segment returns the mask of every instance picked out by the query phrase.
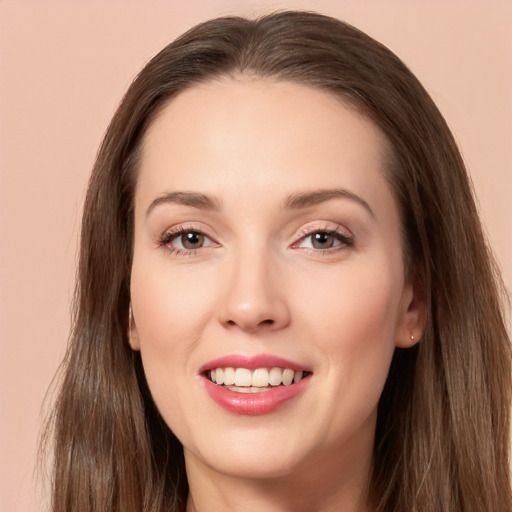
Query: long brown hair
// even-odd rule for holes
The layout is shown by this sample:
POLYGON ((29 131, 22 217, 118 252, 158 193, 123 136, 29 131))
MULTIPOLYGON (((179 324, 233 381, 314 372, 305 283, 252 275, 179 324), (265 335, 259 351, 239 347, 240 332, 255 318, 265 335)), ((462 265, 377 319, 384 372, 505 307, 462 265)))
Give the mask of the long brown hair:
POLYGON ((428 310, 426 331, 420 343, 411 349, 397 349, 379 405, 373 465, 368 491, 368 504, 376 511, 430 512, 455 511, 511 511, 512 501, 509 480, 509 411, 511 395, 511 352, 505 324, 502 285, 483 233, 463 162, 446 123, 421 84, 392 52, 360 31, 340 21, 313 13, 283 12, 253 20, 231 17, 201 23, 165 48, 145 66, 126 93, 106 133, 90 181, 83 218, 73 329, 63 368, 60 392, 47 432, 54 444, 53 511, 62 512, 184 511, 188 488, 181 445, 164 423, 154 405, 145 380, 139 353, 131 350, 127 341, 130 297, 129 288, 133 238, 133 199, 141 139, 153 118, 176 95, 195 84, 241 73, 303 84, 320 89, 349 101, 380 128, 390 141, 393 155, 387 166, 387 177, 401 211, 408 267, 422 283, 428 310))

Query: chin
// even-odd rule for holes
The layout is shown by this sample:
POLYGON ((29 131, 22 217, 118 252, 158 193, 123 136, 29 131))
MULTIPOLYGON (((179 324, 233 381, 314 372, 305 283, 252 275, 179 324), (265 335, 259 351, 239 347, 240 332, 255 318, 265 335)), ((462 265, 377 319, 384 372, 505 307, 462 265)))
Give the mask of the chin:
POLYGON ((274 479, 286 477, 292 474, 305 463, 308 458, 306 447, 300 442, 300 438, 295 440, 277 435, 274 433, 267 435, 259 432, 252 436, 245 436, 239 431, 232 431, 222 439, 216 438, 207 443, 203 446, 190 449, 185 448, 185 457, 187 464, 194 459, 218 473, 237 478, 260 479, 274 479))
POLYGON ((289 459, 281 454, 271 456, 253 453, 246 453, 242 456, 240 455, 233 457, 204 461, 204 463, 216 472, 231 477, 240 479, 261 480, 274 480, 288 477, 297 472, 299 466, 298 461, 289 459))

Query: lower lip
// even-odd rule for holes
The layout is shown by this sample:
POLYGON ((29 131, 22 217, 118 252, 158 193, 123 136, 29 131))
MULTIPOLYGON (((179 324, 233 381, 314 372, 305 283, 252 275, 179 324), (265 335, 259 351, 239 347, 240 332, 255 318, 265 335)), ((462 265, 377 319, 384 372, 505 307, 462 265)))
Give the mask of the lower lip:
POLYGON ((209 395, 215 403, 227 411, 231 413, 242 415, 261 415, 270 413, 276 410, 288 401, 294 398, 302 392, 307 387, 309 380, 309 376, 298 382, 287 386, 283 385, 272 388, 270 390, 257 393, 240 393, 229 390, 221 386, 215 384, 208 379, 204 377, 204 384, 209 395))

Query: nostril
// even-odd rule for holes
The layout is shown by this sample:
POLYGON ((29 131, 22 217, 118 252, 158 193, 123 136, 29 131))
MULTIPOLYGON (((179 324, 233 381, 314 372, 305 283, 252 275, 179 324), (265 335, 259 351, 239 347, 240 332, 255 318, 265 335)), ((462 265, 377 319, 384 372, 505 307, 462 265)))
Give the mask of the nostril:
POLYGON ((262 320, 258 322, 255 322, 252 326, 248 325, 246 325, 241 322, 240 323, 235 320, 227 320, 226 325, 230 326, 234 326, 238 325, 243 327, 245 329, 252 330, 260 328, 267 326, 271 326, 275 325, 276 321, 270 318, 268 319, 262 320))

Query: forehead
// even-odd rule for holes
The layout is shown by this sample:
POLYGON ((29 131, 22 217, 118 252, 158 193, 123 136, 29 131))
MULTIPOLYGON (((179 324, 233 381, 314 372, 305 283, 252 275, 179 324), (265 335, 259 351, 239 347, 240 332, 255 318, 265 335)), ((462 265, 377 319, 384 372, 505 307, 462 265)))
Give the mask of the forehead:
POLYGON ((171 190, 195 190, 214 195, 234 193, 238 195, 245 190, 266 192, 267 196, 273 191, 294 193, 301 189, 344 187, 356 193, 374 194, 373 201, 378 202, 389 193, 384 173, 388 142, 377 127, 354 107, 331 94, 299 84, 243 77, 229 78, 198 85, 184 91, 166 105, 150 126, 144 137, 137 195, 139 199, 149 200, 148 195, 171 190))

